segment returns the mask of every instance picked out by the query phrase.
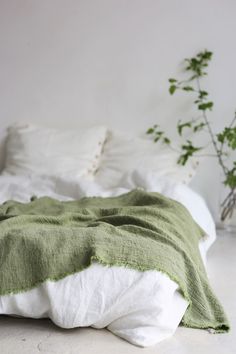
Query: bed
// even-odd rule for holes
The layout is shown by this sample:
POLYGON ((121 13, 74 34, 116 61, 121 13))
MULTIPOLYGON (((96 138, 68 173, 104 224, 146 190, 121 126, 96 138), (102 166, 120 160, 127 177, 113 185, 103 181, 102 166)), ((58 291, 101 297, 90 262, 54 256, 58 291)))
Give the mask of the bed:
MULTIPOLYGON (((94 201, 114 203, 121 200, 123 204, 118 204, 119 213, 127 201, 132 204, 133 210, 137 211, 137 200, 148 200, 155 197, 157 202, 170 203, 190 214, 189 219, 201 232, 201 238, 197 246, 202 264, 206 265, 206 253, 216 238, 214 222, 204 200, 187 186, 194 174, 198 163, 194 160, 186 167, 176 166, 176 153, 166 148, 160 147, 145 139, 109 131, 104 127, 96 127, 82 131, 65 132, 20 123, 12 126, 8 130, 5 165, 0 177, 1 231, 5 242, 12 238, 12 234, 4 233, 6 223, 23 218, 23 228, 27 215, 31 218, 52 214, 43 211, 46 205, 59 202, 63 206, 73 205, 74 201, 94 201), (33 211, 40 207, 42 211, 40 215, 33 211), (28 212, 24 209, 28 204, 28 212)), ((7 262, 4 258, 7 252, 3 252, 1 261, 2 283, 6 283, 5 288, 1 287, 0 306, 0 314, 37 318, 49 318, 57 325, 64 328, 84 327, 105 328, 133 344, 143 347, 151 346, 173 335, 180 323, 188 325, 183 319, 190 307, 190 302, 178 280, 158 268, 154 269, 132 267, 116 262, 100 262, 95 256, 89 265, 69 272, 65 275, 54 279, 46 276, 33 286, 23 287, 22 282, 15 287, 10 288, 10 277, 4 267, 7 262)), ((228 322, 222 311, 221 326, 215 327, 209 322, 209 328, 213 331, 219 328, 223 331, 228 331, 228 322)), ((10 271, 18 269, 13 267, 16 256, 10 258, 13 242, 8 248, 10 271)), ((24 260, 30 256, 21 257, 21 246, 18 251, 24 265, 30 264, 24 260)), ((142 203, 141 207, 145 207, 145 213, 149 212, 147 205, 142 203)), ((137 246, 134 240, 129 250, 132 254, 132 247, 137 246)), ((108 208, 103 205, 102 210, 107 212, 108 208)))

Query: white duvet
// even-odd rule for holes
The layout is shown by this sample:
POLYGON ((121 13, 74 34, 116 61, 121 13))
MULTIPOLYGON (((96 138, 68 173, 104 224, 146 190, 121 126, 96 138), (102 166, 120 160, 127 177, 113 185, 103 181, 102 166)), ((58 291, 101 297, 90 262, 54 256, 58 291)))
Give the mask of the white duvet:
MULTIPOLYGON (((85 270, 67 277, 57 282, 47 281, 35 289, 15 295, 0 296, 0 314, 38 318, 49 318, 60 327, 67 328, 90 326, 97 328, 107 327, 110 331, 132 343, 143 347, 153 345, 170 336, 174 333, 182 318, 188 306, 187 302, 178 291, 178 285, 162 273, 155 271, 140 272, 122 267, 106 267, 96 263, 85 270)), ((206 231, 206 236, 199 245, 202 257, 205 263, 206 251, 215 239, 215 226, 209 211, 203 199, 187 186, 159 178, 153 174, 148 174, 141 171, 136 171, 131 175, 125 176, 119 188, 108 190, 104 190, 92 180, 79 179, 75 180, 71 179, 13 176, 4 175, 0 176, 0 203, 10 199, 26 202, 34 195, 38 197, 47 195, 62 200, 70 200, 92 195, 113 196, 127 192, 138 186, 148 191, 157 191, 180 202, 187 207, 195 220, 206 231)))

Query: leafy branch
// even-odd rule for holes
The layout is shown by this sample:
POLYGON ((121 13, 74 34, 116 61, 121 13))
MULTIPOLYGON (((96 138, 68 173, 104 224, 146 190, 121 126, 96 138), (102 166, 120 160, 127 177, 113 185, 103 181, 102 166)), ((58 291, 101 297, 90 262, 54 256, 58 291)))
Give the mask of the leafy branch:
MULTIPOLYGON (((190 58, 184 60, 184 70, 188 75, 187 79, 181 81, 175 78, 169 78, 169 91, 170 95, 174 95, 178 91, 183 92, 187 94, 191 94, 194 98, 193 103, 196 109, 200 114, 194 119, 182 121, 180 119, 177 124, 177 133, 182 139, 185 132, 189 129, 191 134, 195 136, 203 131, 207 131, 212 146, 214 150, 213 156, 216 157, 224 175, 224 179, 223 184, 228 187, 230 191, 222 204, 223 209, 221 216, 221 221, 231 216, 236 205, 236 160, 230 165, 226 159, 234 149, 236 151, 236 111, 230 124, 220 132, 216 134, 208 117, 209 112, 213 110, 214 105, 213 101, 209 99, 209 94, 201 85, 202 80, 207 74, 207 68, 212 58, 213 53, 206 50, 199 53, 194 57, 190 58)), ((180 148, 180 154, 177 163, 184 166, 192 156, 196 155, 199 151, 204 149, 204 147, 194 146, 193 142, 188 137, 180 148)), ((146 133, 153 136, 155 142, 160 141, 171 146, 171 141, 157 124, 152 127, 148 129, 146 133)))

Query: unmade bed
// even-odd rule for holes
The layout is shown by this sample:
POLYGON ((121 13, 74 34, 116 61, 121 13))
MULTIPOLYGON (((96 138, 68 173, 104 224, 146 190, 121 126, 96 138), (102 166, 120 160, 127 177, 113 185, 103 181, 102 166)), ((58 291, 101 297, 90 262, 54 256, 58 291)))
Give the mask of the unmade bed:
MULTIPOLYGON (((211 290, 205 269, 207 251, 215 239, 215 225, 204 200, 185 184, 191 171, 175 171, 166 152, 155 155, 140 168, 137 155, 136 165, 129 170, 130 162, 123 162, 122 171, 118 171, 115 160, 118 166, 128 153, 117 154, 117 150, 126 147, 108 137, 105 129, 98 130, 99 134, 89 134, 97 137, 97 144, 88 134, 83 146, 90 146, 95 156, 91 167, 87 166, 89 159, 82 158, 80 163, 75 155, 77 138, 70 147, 74 153, 69 160, 62 156, 62 149, 56 155, 50 145, 54 137, 61 148, 62 135, 27 126, 11 127, 8 141, 6 166, 0 179, 1 190, 0 225, 1 259, 0 314, 37 318, 49 318, 57 325, 64 328, 84 327, 105 328, 132 343, 141 346, 153 345, 172 335, 180 323, 186 327, 210 329, 214 332, 228 332, 229 325, 221 305, 211 290), (30 145, 37 136, 45 150, 42 158, 30 145), (46 171, 50 170, 50 161, 56 165, 50 176, 46 171), (86 177, 85 172, 79 174, 83 169, 96 177, 86 177), (160 164, 153 165, 154 157, 160 164), (113 141, 113 146, 105 150, 113 141)), ((146 154, 150 159, 152 147, 146 148, 146 154)), ((127 148, 132 148, 126 137, 127 148)))

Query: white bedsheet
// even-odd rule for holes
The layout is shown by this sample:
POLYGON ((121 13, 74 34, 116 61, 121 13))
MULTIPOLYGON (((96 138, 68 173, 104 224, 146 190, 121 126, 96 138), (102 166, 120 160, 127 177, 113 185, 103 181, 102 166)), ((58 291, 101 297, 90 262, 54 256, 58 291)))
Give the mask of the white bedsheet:
MULTIPOLYGON (((0 296, 0 314, 5 314, 37 318, 48 317, 56 324, 64 328, 70 328, 84 326, 92 326, 96 328, 102 328, 106 327, 115 334, 138 346, 148 346, 153 345, 170 336, 174 333, 184 314, 188 304, 178 291, 178 285, 166 275, 156 271, 141 272, 121 267, 107 267, 94 263, 91 267, 81 272, 69 276, 57 282, 47 281, 36 288, 16 295, 0 296)), ((184 185, 157 178, 157 176, 136 171, 132 176, 124 176, 123 182, 119 188, 105 191, 92 180, 65 180, 53 178, 34 177, 0 176, 0 203, 12 198, 27 203, 32 195, 41 196, 50 196, 62 200, 69 200, 91 195, 112 196, 127 192, 138 186, 146 190, 160 192, 184 204, 198 223, 206 232, 206 238, 200 242, 200 251, 205 263, 206 251, 215 239, 215 226, 209 211, 203 199, 189 188, 184 185)))

